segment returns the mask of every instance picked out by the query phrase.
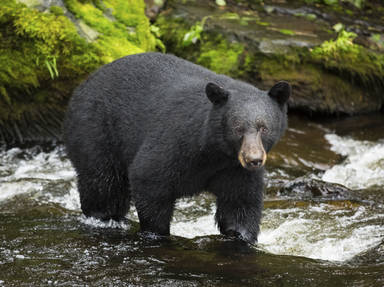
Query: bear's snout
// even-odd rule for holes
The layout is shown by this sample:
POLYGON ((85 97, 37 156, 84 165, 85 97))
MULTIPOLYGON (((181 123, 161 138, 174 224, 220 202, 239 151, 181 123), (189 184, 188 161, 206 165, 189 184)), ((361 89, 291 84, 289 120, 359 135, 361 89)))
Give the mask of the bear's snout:
POLYGON ((265 163, 267 156, 261 140, 261 132, 256 132, 244 135, 242 143, 238 157, 241 164, 244 168, 251 170, 255 170, 263 166, 265 163))
POLYGON ((248 157, 247 156, 245 160, 248 165, 252 167, 259 167, 263 165, 263 159, 259 157, 253 157, 253 155, 252 155, 248 157))

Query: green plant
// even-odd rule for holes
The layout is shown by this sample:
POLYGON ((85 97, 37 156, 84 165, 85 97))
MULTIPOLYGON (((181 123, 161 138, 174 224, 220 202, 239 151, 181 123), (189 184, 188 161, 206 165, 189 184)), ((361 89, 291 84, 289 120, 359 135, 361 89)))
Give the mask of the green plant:
POLYGON ((190 30, 186 32, 183 38, 183 46, 188 46, 192 44, 194 44, 201 40, 201 33, 203 32, 205 23, 207 19, 211 17, 212 16, 205 16, 207 17, 203 17, 201 21, 198 22, 190 28, 190 30))
POLYGON ((291 36, 295 35, 295 32, 291 30, 287 29, 280 29, 279 32, 285 35, 291 36))
POLYGON ((348 32, 343 29, 341 29, 339 33, 337 38, 334 40, 325 41, 320 47, 313 48, 312 54, 316 57, 320 57, 326 60, 342 57, 344 53, 348 53, 351 57, 355 58, 354 55, 359 55, 359 46, 354 44, 353 41, 357 36, 354 32, 348 32))
POLYGON ((224 0, 216 0, 215 3, 216 1, 216 5, 221 6, 226 6, 226 1, 224 0))
POLYGON ((384 86, 384 55, 371 51, 360 45, 354 43, 353 41, 357 36, 355 33, 346 31, 341 29, 336 39, 327 41, 312 50, 311 53, 312 59, 316 62, 320 63, 328 69, 339 72, 344 75, 349 75, 354 80, 359 80, 364 85, 368 87, 378 84, 384 86))
POLYGON ((344 2, 348 2, 355 6, 355 7, 360 9, 364 7, 364 4, 365 0, 341 0, 344 2))
POLYGON ((51 77, 51 79, 57 78, 59 75, 57 68, 56 59, 56 57, 50 57, 52 58, 47 58, 45 61, 45 63, 47 67, 51 77))
POLYGON ((144 0, 65 0, 66 8, 80 21, 96 31, 98 36, 88 42, 78 34, 78 29, 70 19, 65 16, 62 8, 52 5, 49 10, 42 12, 36 9, 28 7, 19 0, 0 0, 0 133, 4 124, 8 124, 10 133, 16 125, 30 126, 39 121, 44 128, 52 119, 47 120, 45 115, 50 114, 57 118, 55 124, 59 126, 66 103, 74 87, 95 69, 101 65, 126 55, 141 52, 155 50, 155 45, 160 45, 161 41, 157 41, 156 36, 159 32, 155 27, 151 29, 150 24, 144 13, 144 0), (110 17, 105 16, 109 13, 110 17))

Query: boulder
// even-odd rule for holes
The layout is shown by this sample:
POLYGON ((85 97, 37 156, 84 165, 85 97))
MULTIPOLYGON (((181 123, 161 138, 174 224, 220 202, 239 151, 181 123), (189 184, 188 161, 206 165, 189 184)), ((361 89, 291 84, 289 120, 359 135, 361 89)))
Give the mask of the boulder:
POLYGON ((221 73, 250 82, 261 88, 268 89, 278 80, 288 80, 293 86, 293 96, 290 102, 290 108, 310 114, 350 115, 378 111, 383 108, 384 98, 382 91, 384 87, 384 59, 379 40, 384 37, 383 16, 366 2, 366 9, 362 10, 348 3, 332 7, 321 3, 323 1, 219 1, 221 5, 216 1, 190 0, 185 1, 169 0, 158 17, 155 24, 160 27, 163 41, 167 47, 167 51, 221 73))
POLYGON ((161 44, 152 31, 149 21, 145 15, 145 5, 143 0, 22 0, 3 0, 0 5, 0 143, 11 143, 59 138, 61 134, 61 124, 67 102, 75 86, 94 70, 104 64, 130 54, 154 50, 161 44))

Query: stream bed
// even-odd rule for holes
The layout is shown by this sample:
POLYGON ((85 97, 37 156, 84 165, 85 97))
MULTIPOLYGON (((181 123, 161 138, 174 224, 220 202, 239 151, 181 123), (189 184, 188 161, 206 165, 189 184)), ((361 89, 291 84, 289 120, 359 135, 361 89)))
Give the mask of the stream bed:
POLYGON ((124 222, 101 222, 92 218, 85 218, 81 213, 74 172, 62 145, 4 148, 0 149, 0 286, 294 286, 384 286, 384 114, 318 122, 297 116, 290 116, 288 132, 268 156, 266 190, 262 223, 258 246, 254 247, 220 236, 214 222, 215 205, 213 196, 204 193, 198 196, 179 200, 171 226, 171 237, 163 239, 148 239, 140 235, 137 217, 133 206, 124 222))

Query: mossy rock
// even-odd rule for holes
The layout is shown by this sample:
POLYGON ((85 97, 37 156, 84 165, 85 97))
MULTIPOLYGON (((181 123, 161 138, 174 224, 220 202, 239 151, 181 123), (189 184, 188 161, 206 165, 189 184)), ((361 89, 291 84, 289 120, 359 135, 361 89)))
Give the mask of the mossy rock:
POLYGON ((66 105, 72 91, 84 78, 101 65, 130 54, 156 50, 161 43, 151 31, 151 26, 144 13, 145 5, 143 0, 110 0, 98 1, 84 0, 46 1, 40 0, 19 2, 15 0, 3 0, 0 5, 0 143, 22 142, 28 140, 36 140, 60 138, 62 121, 66 105))
POLYGON ((187 1, 169 0, 164 10, 158 17, 156 23, 162 33, 162 39, 167 47, 167 51, 202 65, 218 73, 222 73, 251 83, 262 89, 268 89, 278 80, 288 80, 293 86, 293 96, 289 102, 291 109, 299 110, 311 115, 316 114, 348 115, 378 111, 383 108, 384 97, 381 91, 384 89, 384 55, 355 43, 345 35, 346 31, 328 33, 332 28, 332 23, 327 23, 322 20, 316 21, 307 17, 299 17, 289 9, 280 14, 262 10, 262 5, 253 11, 249 6, 244 10, 239 6, 231 6, 235 1, 228 1, 226 7, 218 7, 213 0, 208 5, 202 0, 187 1))

